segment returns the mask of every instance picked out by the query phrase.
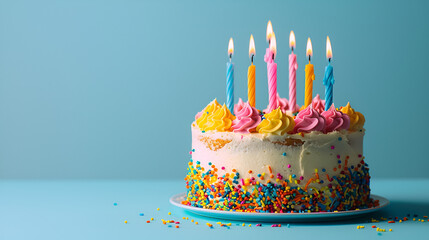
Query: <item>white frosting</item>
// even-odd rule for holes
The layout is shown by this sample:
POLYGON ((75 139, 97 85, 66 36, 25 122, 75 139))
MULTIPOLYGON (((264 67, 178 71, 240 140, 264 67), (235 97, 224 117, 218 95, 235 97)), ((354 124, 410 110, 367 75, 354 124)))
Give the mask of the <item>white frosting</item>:
POLYGON ((340 175, 341 170, 338 165, 341 164, 341 168, 344 168, 346 156, 349 156, 348 160, 348 167, 357 166, 363 158, 362 153, 364 130, 360 132, 337 131, 326 134, 314 132, 302 135, 298 134, 287 134, 280 136, 255 133, 249 134, 242 134, 230 132, 220 132, 214 131, 202 132, 194 123, 192 126, 192 147, 194 150, 192 157, 194 166, 196 166, 197 160, 206 171, 212 167, 209 163, 216 167, 220 176, 226 173, 231 173, 234 168, 240 175, 239 184, 242 184, 241 179, 249 179, 253 177, 261 183, 266 183, 268 179, 272 182, 276 181, 278 173, 282 175, 284 179, 289 179, 293 175, 297 175, 289 185, 304 187, 310 178, 314 178, 316 169, 318 170, 319 178, 324 183, 310 183, 309 187, 315 187, 319 189, 329 184, 326 174, 329 174, 330 178, 340 175), (296 146, 290 145, 290 146, 279 144, 286 141, 287 138, 290 138, 303 141, 296 146), (211 150, 208 141, 217 141, 224 144, 221 148, 217 149, 211 145, 211 150), (262 180, 256 175, 265 173, 264 180, 262 180), (270 174, 269 167, 271 167, 274 178, 270 178, 270 174), (303 179, 297 185, 294 180, 299 180, 302 175, 303 179), (338 154, 341 158, 336 158, 338 154), (253 173, 248 173, 250 169, 253 173), (286 156, 282 155, 286 152, 286 156), (337 162, 341 159, 341 163, 337 162), (333 168, 337 168, 336 172, 333 168), (325 168, 325 172, 321 171, 325 168))

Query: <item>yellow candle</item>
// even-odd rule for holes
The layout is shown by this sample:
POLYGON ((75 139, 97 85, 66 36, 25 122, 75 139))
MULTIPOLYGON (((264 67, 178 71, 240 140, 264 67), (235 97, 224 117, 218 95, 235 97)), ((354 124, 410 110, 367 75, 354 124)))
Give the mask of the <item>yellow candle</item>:
POLYGON ((312 102, 313 80, 314 82, 315 78, 314 71, 314 67, 311 63, 312 50, 312 46, 310 38, 308 38, 307 47, 307 54, 306 54, 309 58, 309 62, 310 63, 305 66, 305 102, 304 107, 308 107, 312 102))
POLYGON ((254 66, 253 63, 249 66, 248 71, 248 98, 249 104, 253 107, 255 107, 255 64, 254 66))
POLYGON ((255 65, 253 65, 253 58, 255 54, 255 47, 253 35, 252 34, 250 38, 249 49, 249 56, 251 59, 251 64, 248 69, 248 100, 249 104, 253 107, 255 107, 255 65))

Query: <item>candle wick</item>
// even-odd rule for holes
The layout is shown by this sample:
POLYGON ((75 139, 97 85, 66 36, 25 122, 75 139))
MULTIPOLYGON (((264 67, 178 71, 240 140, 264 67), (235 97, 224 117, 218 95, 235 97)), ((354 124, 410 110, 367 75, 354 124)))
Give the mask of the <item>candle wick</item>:
POLYGON ((309 55, 309 64, 311 61, 311 55, 309 55))
POLYGON ((232 59, 232 54, 230 54, 229 56, 229 60, 231 63, 232 59))
POLYGON ((254 55, 252 53, 251 58, 251 63, 253 64, 254 55))
POLYGON ((293 45, 291 48, 292 54, 294 50, 294 49, 293 45))
POLYGON ((331 58, 329 58, 328 60, 329 64, 331 62, 331 58))
POLYGON ((272 58, 274 61, 275 57, 275 53, 272 54, 272 58))

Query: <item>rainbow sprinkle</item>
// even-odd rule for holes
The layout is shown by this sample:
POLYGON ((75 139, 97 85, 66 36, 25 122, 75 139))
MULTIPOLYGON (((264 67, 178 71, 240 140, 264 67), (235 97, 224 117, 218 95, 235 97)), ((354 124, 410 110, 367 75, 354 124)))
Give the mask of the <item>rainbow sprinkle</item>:
MULTIPOLYGON (((240 174, 236 169, 232 169, 232 173, 226 173, 221 176, 216 167, 206 171, 200 166, 200 162, 196 161, 195 167, 192 158, 188 165, 188 174, 185 179, 187 186, 187 199, 181 203, 183 204, 196 207, 226 211, 249 212, 289 213, 298 212, 329 212, 369 208, 378 205, 378 201, 373 201, 370 197, 369 178, 368 168, 363 160, 356 166, 347 167, 347 159, 343 169, 339 166, 341 173, 337 176, 330 177, 327 173, 325 181, 329 181, 328 186, 317 188, 309 185, 320 184, 324 184, 323 175, 319 176, 317 169, 315 169, 315 175, 307 181, 304 188, 297 186, 303 179, 301 176, 298 181, 296 174, 291 174, 288 178, 278 175, 274 184, 269 179, 265 185, 254 178, 248 179, 240 178, 240 174)), ((274 170, 268 165, 268 170, 272 179, 274 170)), ((256 174, 263 181, 265 173, 256 174)))

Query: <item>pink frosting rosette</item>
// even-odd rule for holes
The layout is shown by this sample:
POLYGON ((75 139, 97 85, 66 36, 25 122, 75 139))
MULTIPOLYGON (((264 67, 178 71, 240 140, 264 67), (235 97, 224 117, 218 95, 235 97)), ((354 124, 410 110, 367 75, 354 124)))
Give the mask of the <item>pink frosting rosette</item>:
POLYGON ((294 131, 295 133, 302 132, 323 131, 325 127, 325 122, 326 122, 325 118, 321 115, 320 116, 319 112, 314 109, 310 106, 299 112, 295 119, 295 124, 294 131))
POLYGON ((324 132, 328 132, 337 131, 344 129, 348 129, 350 125, 350 119, 348 115, 336 110, 333 104, 331 107, 326 111, 322 112, 322 114, 321 114, 326 120, 324 132))
POLYGON ((325 110, 325 100, 321 100, 319 94, 317 94, 315 98, 312 101, 312 105, 313 109, 320 113, 324 112, 325 110))
POLYGON ((236 119, 232 122, 232 126, 233 132, 242 133, 249 133, 254 131, 261 121, 261 118, 257 109, 251 106, 248 102, 244 103, 241 98, 240 98, 238 103, 235 105, 234 109, 234 113, 236 117, 236 119))
MULTIPOLYGON (((280 107, 280 109, 283 113, 287 113, 285 112, 289 111, 293 112, 291 108, 291 106, 289 102, 286 98, 281 98, 277 92, 276 100, 277 106, 278 107, 280 107)), ((262 111, 265 113, 270 113, 270 112, 275 109, 270 109, 270 106, 266 106, 268 107, 262 111)), ((296 109, 299 109, 299 105, 297 103, 296 105, 296 109)))

